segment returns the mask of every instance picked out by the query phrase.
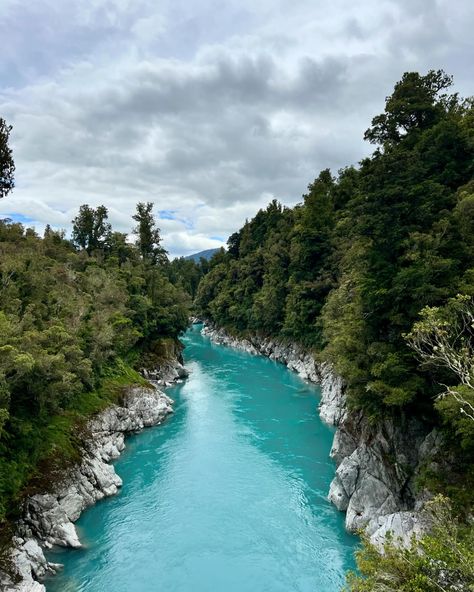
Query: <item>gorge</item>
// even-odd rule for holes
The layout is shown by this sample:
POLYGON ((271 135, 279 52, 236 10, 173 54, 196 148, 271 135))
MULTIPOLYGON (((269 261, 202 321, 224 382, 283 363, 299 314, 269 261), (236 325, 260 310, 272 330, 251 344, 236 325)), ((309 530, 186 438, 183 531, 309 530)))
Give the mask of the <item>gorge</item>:
POLYGON ((130 592, 149 589, 153 581, 172 591, 188 591, 190 581, 197 592, 213 588, 229 590, 338 591, 344 583, 344 571, 353 567, 353 549, 358 539, 345 531, 342 516, 327 500, 327 491, 335 469, 328 455, 334 432, 317 417, 318 389, 271 360, 211 343, 200 335, 201 326, 194 326, 185 336, 184 358, 191 375, 187 381, 166 391, 175 401, 173 417, 164 424, 131 438, 116 467, 124 482, 121 493, 91 508, 79 520, 77 525, 85 549, 56 551, 49 556, 55 562, 64 563, 64 570, 47 582, 47 591, 77 590, 130 592))
POLYGON ((434 461, 442 444, 442 440, 438 430, 430 428, 415 418, 401 417, 399 421, 389 420, 372 426, 360 412, 348 409, 344 382, 327 362, 318 363, 313 355, 300 346, 276 339, 264 338, 254 335, 241 340, 210 324, 204 326, 203 333, 216 343, 224 344, 255 354, 260 354, 283 364, 306 380, 320 385, 322 396, 319 405, 319 413, 322 420, 337 427, 330 453, 337 466, 336 474, 331 483, 328 498, 340 510, 346 512, 345 528, 351 532, 366 532, 375 546, 382 549, 388 532, 402 546, 408 547, 413 536, 420 537, 429 530, 429 521, 422 511, 427 492, 417 490, 416 481, 418 474, 428 465, 434 461))
MULTIPOLYGON (((297 204, 290 207, 274 199, 243 224, 211 258, 167 257, 151 201, 137 202, 132 235, 112 229, 105 205, 80 205, 70 235, 47 224, 42 235, 10 217, 0 221, 0 586, 9 592, 116 591, 147 592, 157 583, 171 590, 337 591, 345 584, 349 592, 462 592, 474 589, 474 122, 474 100, 449 91, 454 80, 442 70, 404 73, 363 137, 376 147, 371 155, 334 173, 323 168, 297 204), (190 374, 181 366, 182 338, 190 374)), ((8 142, 11 129, 0 117, 7 171, 15 171, 8 142)), ((172 218, 172 210, 159 210, 160 220, 172 218)))

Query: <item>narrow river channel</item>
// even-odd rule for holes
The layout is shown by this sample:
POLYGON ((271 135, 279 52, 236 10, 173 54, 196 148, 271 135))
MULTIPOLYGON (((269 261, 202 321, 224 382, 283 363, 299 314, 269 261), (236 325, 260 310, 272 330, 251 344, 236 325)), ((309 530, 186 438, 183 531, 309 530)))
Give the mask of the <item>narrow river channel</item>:
POLYGON ((47 582, 47 592, 338 592, 344 582, 344 572, 353 567, 353 551, 358 539, 345 532, 342 514, 330 505, 326 498, 334 467, 328 456, 334 431, 321 422, 317 413, 318 388, 304 382, 284 367, 267 359, 213 344, 194 327, 185 334, 185 361, 192 374, 186 382, 168 389, 168 394, 175 399, 175 414, 164 425, 149 429, 128 439, 126 449, 115 466, 124 483, 120 494, 101 502, 85 512, 78 522, 78 530, 85 549, 51 552, 50 559, 64 563, 64 571, 47 582))

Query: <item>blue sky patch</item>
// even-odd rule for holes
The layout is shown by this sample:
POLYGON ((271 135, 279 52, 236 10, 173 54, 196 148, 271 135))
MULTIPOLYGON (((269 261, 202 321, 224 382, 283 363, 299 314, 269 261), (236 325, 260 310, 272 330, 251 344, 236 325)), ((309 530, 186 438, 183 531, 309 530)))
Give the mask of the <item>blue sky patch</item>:
POLYGON ((173 210, 161 210, 160 209, 159 214, 160 219, 169 220, 175 220, 177 219, 175 215, 177 211, 173 210))
POLYGON ((2 215, 2 219, 7 218, 11 219, 12 221, 17 222, 24 224, 30 224, 35 221, 34 220, 33 218, 28 217, 21 214, 13 213, 7 213, 2 215))

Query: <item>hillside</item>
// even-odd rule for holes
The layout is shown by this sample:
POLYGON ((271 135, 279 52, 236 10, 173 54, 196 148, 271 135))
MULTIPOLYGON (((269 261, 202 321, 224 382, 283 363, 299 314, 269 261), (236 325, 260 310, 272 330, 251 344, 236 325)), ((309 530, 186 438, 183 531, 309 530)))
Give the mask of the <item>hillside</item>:
POLYGON ((189 260, 191 260, 197 263, 199 263, 201 258, 202 258, 206 260, 210 260, 216 253, 220 251, 220 249, 216 248, 212 249, 209 249, 198 252, 184 257, 184 259, 189 260))
POLYGON ((447 587, 443 574, 429 569, 430 561, 439 561, 450 574, 460 562, 471 562, 469 548, 474 532, 465 521, 474 506, 474 337, 471 324, 474 317, 474 103, 449 94, 451 79, 440 71, 426 74, 406 73, 386 101, 384 112, 374 118, 364 136, 376 149, 356 167, 348 166, 335 175, 324 169, 309 186, 301 204, 289 209, 274 200, 228 239, 228 252, 201 281, 196 296, 196 314, 237 338, 244 338, 258 349, 264 337, 302 346, 320 361, 329 362, 346 385, 348 412, 337 440, 340 467, 330 495, 341 510, 348 510, 348 522, 365 526, 373 514, 389 504, 388 517, 399 510, 412 511, 437 494, 444 495, 434 514, 440 518, 435 534, 423 544, 432 554, 425 565, 418 557, 418 549, 405 556, 394 547, 382 562, 378 551, 368 544, 359 557, 359 568, 369 581, 353 576, 351 590, 395 590, 404 583, 403 591, 468 590, 474 581, 470 568, 452 579, 461 587, 447 587), (420 442, 430 432, 437 459, 427 460, 420 442), (449 546, 457 539, 465 541, 451 553, 449 546), (460 517, 459 525, 455 525, 451 512, 460 517))
POLYGON ((170 283, 164 271, 167 263, 151 213, 151 204, 138 204, 136 216, 138 237, 136 245, 127 243, 125 234, 114 232, 107 220, 107 209, 101 206, 95 210, 84 204, 74 222, 72 242, 66 239, 63 232, 55 232, 48 226, 42 238, 32 229, 7 220, 0 220, 0 523, 4 522, 34 478, 43 483, 64 466, 80 457, 78 430, 84 419, 118 399, 125 385, 143 382, 137 370, 143 367, 156 365, 187 325, 189 300, 183 291, 170 283))

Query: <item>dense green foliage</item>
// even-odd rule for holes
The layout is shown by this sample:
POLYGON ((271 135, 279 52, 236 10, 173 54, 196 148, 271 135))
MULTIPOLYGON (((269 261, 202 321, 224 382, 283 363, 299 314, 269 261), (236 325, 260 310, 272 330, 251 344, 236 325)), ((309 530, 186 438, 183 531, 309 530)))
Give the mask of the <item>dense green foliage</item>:
POLYGON ((474 530, 461 526, 454 517, 448 500, 439 496, 428 505, 427 512, 433 524, 432 531, 420 539, 414 539, 410 549, 400 548, 393 539, 385 542, 383 554, 366 540, 364 546, 356 555, 359 573, 350 573, 348 579, 348 589, 352 592, 454 592, 459 591, 468 592, 474 590, 474 530))
MULTIPOLYGON (((151 205, 146 205, 147 218, 142 224, 142 235, 137 246, 127 242, 125 235, 113 232, 107 221, 107 211, 102 205, 97 210, 83 205, 74 221, 73 243, 65 239, 64 234, 47 228, 42 239, 32 230, 7 220, 0 221, 0 521, 5 515, 9 502, 18 495, 40 463, 46 464, 60 453, 69 459, 77 455, 76 431, 71 431, 81 418, 101 408, 120 394, 120 385, 141 380, 132 368, 161 355, 163 339, 173 340, 187 326, 189 298, 168 280, 167 263, 159 243, 159 233, 151 215, 151 205), (143 237, 147 231, 153 243, 145 247, 143 237)), ((140 203, 137 216, 142 216, 140 203)))
MULTIPOLYGON (((44 238, 10 221, 0 221, 0 519, 40 463, 48 463, 54 451, 64 450, 71 459, 78 450, 71 427, 119 395, 122 382, 140 380, 131 367, 158 354, 162 338, 174 338, 187 324, 187 302, 194 298, 196 313, 237 334, 256 333, 299 342, 333 364, 348 384, 348 403, 374 419, 387 414, 410 413, 444 429, 449 469, 445 475, 423 475, 431 491, 441 490, 468 514, 474 498, 465 484, 474 482, 474 342, 474 102, 448 93, 452 80, 441 71, 426 74, 406 73, 386 101, 384 112, 374 118, 364 137, 377 147, 371 156, 334 174, 326 169, 310 184, 301 204, 287 209, 274 200, 228 239, 228 252, 221 251, 208 262, 177 259, 169 263, 153 218, 151 203, 137 205, 136 246, 109 226, 106 207, 82 206, 74 222, 72 241, 47 227, 44 238)), ((360 576, 352 576, 349 585, 353 591, 401 589, 410 592, 472 588, 472 530, 455 523, 446 506, 442 506, 432 535, 403 552, 389 542, 382 557, 368 542, 359 555, 360 576), (439 587, 445 572, 464 588, 439 587)), ((12 189, 14 166, 7 143, 10 130, 0 118, 0 196, 12 189)))
POLYGON ((160 231, 155 224, 152 211, 153 205, 150 201, 147 203, 139 203, 137 206, 137 211, 133 218, 138 224, 134 230, 138 238, 136 243, 143 260, 154 263, 165 263, 167 260, 167 253, 161 245, 160 231))
MULTIPOLYGON (((418 485, 449 495, 456 510, 462 509, 463 521, 472 509, 474 469, 474 102, 447 93, 452 80, 441 71, 426 74, 406 73, 386 101, 385 111, 374 118, 364 137, 378 147, 356 167, 341 169, 335 177, 326 169, 310 184, 301 204, 290 210, 274 201, 228 239, 228 252, 201 281, 196 298, 197 313, 237 334, 256 333, 300 342, 323 359, 330 360, 346 381, 349 405, 362 411, 374 421, 385 415, 413 414, 444 431, 445 452, 439 455, 437 472, 427 468, 418 485)), ((409 592, 474 589, 473 528, 456 522, 445 508, 431 535, 404 552, 389 541, 382 556, 367 540, 358 556, 360 573, 349 578, 352 592, 402 590, 409 592)))
POLYGON ((201 280, 209 270, 209 262, 203 258, 198 262, 191 259, 187 259, 183 257, 172 259, 167 268, 168 277, 172 283, 179 286, 194 300, 196 296, 198 287, 201 280))
POLYGON ((215 253, 210 261, 204 257, 200 257, 199 260, 189 257, 181 257, 173 259, 166 268, 169 279, 173 284, 182 288, 193 300, 196 298, 198 287, 203 277, 216 265, 223 260, 225 260, 225 250, 222 248, 215 253))
POLYGON ((201 282, 196 301, 199 313, 236 332, 252 331, 298 341, 329 357, 348 383, 351 402, 374 415, 393 408, 413 404, 420 410, 429 411, 436 388, 432 373, 419 371, 417 359, 404 339, 424 306, 440 304, 460 291, 472 295, 474 290, 474 270, 472 266, 474 210, 474 112, 473 103, 443 93, 451 81, 443 72, 431 72, 424 76, 407 72, 387 100, 385 113, 374 118, 365 138, 379 145, 371 157, 364 159, 358 168, 349 167, 340 171, 336 178, 326 169, 309 187, 303 203, 292 209, 283 208, 275 200, 229 239, 226 260, 215 266, 201 282))
POLYGON ((103 250, 107 247, 111 237, 111 226, 107 221, 108 214, 107 210, 103 205, 95 209, 86 204, 80 206, 79 213, 73 221, 72 241, 80 248, 86 250, 89 255, 93 252, 99 250, 103 250))

